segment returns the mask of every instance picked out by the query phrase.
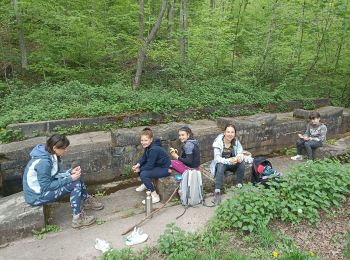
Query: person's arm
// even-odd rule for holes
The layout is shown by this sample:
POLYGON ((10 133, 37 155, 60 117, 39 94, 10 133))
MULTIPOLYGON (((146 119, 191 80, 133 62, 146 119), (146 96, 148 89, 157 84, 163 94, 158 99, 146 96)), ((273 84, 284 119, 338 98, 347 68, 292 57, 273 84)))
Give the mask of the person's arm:
POLYGON ((190 167, 193 165, 194 155, 193 153, 194 149, 195 148, 193 143, 192 142, 188 142, 184 145, 183 150, 184 154, 185 152, 185 157, 178 157, 178 160, 182 162, 186 165, 190 167))
POLYGON ((319 135, 316 137, 311 137, 310 140, 317 141, 319 141, 324 142, 326 138, 327 131, 327 127, 323 124, 319 126, 319 135))
POLYGON ((56 179, 51 176, 51 170, 52 168, 49 162, 43 162, 40 162, 36 165, 35 170, 36 170, 39 184, 44 190, 45 191, 51 190, 55 190, 63 186, 72 182, 72 177, 68 176, 64 178, 60 178, 56 179))
POLYGON ((142 171, 146 170, 150 170, 154 168, 156 163, 158 152, 156 149, 150 149, 148 153, 147 160, 148 161, 145 161, 143 165, 140 166, 140 170, 142 171))
POLYGON ((145 164, 147 159, 146 158, 146 151, 145 151, 142 156, 138 162, 139 166, 141 166, 145 164))
POLYGON ((307 128, 304 134, 304 137, 310 137, 310 123, 309 125, 308 123, 307 128))
POLYGON ((243 148, 239 140, 236 140, 236 152, 235 156, 237 156, 237 155, 242 153, 243 152, 243 148))
POLYGON ((222 153, 220 148, 214 147, 214 160, 218 163, 226 164, 231 165, 232 165, 231 161, 229 159, 225 158, 222 157, 222 153))

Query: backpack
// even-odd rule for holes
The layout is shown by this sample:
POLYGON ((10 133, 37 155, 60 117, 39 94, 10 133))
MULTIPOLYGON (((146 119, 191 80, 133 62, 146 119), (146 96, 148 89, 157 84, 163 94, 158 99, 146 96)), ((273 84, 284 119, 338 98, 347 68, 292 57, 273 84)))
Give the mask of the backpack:
POLYGON ((251 182, 255 185, 261 183, 265 186, 268 186, 267 183, 269 179, 276 177, 280 177, 283 175, 282 174, 274 169, 273 170, 272 164, 270 161, 265 158, 261 157, 260 157, 253 159, 252 170, 252 178, 251 182))
POLYGON ((199 204, 204 203, 203 188, 201 171, 193 169, 187 169, 182 175, 182 180, 181 178, 179 193, 181 202, 183 206, 187 207, 194 206, 199 204))

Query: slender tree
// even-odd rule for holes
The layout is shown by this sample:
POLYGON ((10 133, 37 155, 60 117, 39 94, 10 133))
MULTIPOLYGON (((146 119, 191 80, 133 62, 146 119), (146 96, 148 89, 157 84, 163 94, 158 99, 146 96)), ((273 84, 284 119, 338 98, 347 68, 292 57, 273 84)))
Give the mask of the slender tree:
POLYGON ((16 19, 17 26, 18 30, 19 42, 21 57, 21 65, 22 69, 27 69, 28 62, 27 61, 27 50, 26 50, 24 34, 22 26, 20 11, 18 7, 18 3, 17 0, 12 0, 12 4, 13 6, 16 19))
POLYGON ((187 44, 188 46, 187 37, 188 22, 187 11, 187 0, 181 0, 180 11, 180 35, 181 35, 179 40, 180 46, 180 51, 182 65, 187 63, 187 44))
POLYGON ((152 28, 146 39, 144 41, 143 45, 139 51, 138 55, 137 64, 137 68, 134 79, 133 85, 133 89, 135 90, 139 87, 141 80, 142 71, 144 66, 144 63, 146 56, 147 49, 154 39, 161 25, 162 20, 167 7, 167 0, 163 0, 163 2, 156 22, 152 28))

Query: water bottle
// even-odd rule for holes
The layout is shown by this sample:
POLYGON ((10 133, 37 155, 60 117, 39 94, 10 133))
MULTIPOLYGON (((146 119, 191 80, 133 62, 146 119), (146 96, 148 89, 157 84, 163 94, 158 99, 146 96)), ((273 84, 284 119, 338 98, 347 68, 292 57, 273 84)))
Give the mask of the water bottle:
POLYGON ((146 192, 146 197, 145 206, 146 216, 149 216, 151 214, 152 210, 152 199, 151 192, 149 191, 146 192))

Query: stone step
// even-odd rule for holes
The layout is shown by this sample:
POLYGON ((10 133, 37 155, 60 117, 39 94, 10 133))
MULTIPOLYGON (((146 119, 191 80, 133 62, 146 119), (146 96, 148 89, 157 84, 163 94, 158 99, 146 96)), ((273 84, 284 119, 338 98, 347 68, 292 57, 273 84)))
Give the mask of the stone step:
POLYGON ((32 230, 39 230, 44 227, 45 221, 43 207, 32 207, 27 204, 24 200, 23 191, 3 198, 1 198, 0 209, 0 244, 4 244, 24 237, 28 236, 32 234, 32 230))

